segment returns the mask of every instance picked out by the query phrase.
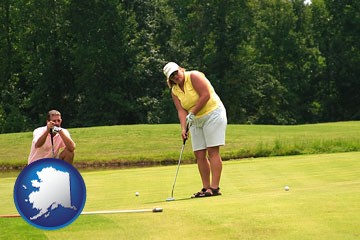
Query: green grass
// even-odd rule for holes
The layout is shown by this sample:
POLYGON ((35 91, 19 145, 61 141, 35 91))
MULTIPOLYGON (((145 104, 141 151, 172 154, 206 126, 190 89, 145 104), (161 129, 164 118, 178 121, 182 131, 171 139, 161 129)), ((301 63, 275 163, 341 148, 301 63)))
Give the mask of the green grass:
MULTIPOLYGON (((279 156, 305 154, 341 152, 360 151, 360 121, 354 122, 344 122, 287 126, 261 125, 228 125, 226 138, 227 144, 221 149, 223 160, 254 157, 279 156)), ((77 145, 75 161, 77 167, 89 165, 99 167, 106 165, 117 165, 126 164, 147 165, 177 163, 182 142, 180 138, 180 129, 178 124, 164 124, 162 125, 128 125, 69 129, 72 136, 77 145)), ((26 166, 32 138, 32 132, 24 133, 0 134, 0 168, 26 166)), ((186 146, 183 158, 183 163, 194 163, 194 159, 189 141, 186 146)))
MULTIPOLYGON (((195 164, 181 165, 175 190, 176 202, 165 202, 170 193, 176 166, 164 166, 145 168, 93 171, 81 170, 87 189, 87 200, 84 211, 123 209, 137 209, 159 207, 164 209, 164 213, 141 213, 81 216, 69 226, 59 230, 45 231, 34 228, 20 218, 14 219, 0 219, 0 239, 158 239, 290 239, 345 240, 360 239, 360 231, 358 227, 360 220, 360 180, 359 176, 360 162, 360 152, 324 154, 282 157, 256 158, 239 161, 235 160, 224 162, 223 174, 221 184, 223 196, 203 199, 189 199, 190 194, 200 189, 200 180, 195 164), (284 185, 290 185, 290 191, 284 191, 284 185), (140 197, 135 197, 135 191, 140 192, 140 197)), ((0 173, 0 189, 1 203, 0 214, 16 213, 12 197, 12 191, 16 177, 16 173, 0 173)))

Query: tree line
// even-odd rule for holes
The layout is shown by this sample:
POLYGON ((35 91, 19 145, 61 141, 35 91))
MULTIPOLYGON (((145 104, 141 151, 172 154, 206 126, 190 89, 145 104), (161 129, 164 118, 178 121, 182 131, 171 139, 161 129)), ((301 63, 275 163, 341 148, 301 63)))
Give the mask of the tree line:
POLYGON ((179 121, 161 68, 169 61, 174 61, 189 70, 196 69, 204 72, 215 88, 227 109, 229 123, 266 124, 297 124, 360 119, 360 80, 360 1, 346 0, 313 0, 310 5, 302 0, 89 0, 3 0, 0 4, 0 87, 1 91, 0 120, 0 133, 27 131, 43 124, 48 110, 57 109, 62 112, 65 127, 81 127, 107 125, 153 123, 174 123, 179 121))

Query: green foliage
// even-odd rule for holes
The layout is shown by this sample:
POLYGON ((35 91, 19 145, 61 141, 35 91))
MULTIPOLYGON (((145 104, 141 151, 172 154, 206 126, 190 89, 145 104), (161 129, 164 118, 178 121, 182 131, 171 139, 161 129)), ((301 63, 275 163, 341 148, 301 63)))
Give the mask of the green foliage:
MULTIPOLYGON (((9 113, 7 115, 5 120, 2 115, 0 111, 0 128, 1 132, 16 132, 18 129, 25 130, 26 124, 26 120, 24 116, 20 113, 19 109, 13 106, 11 106, 11 109, 9 113)), ((1 112, 1 108, 0 110, 1 112)))
POLYGON ((360 3, 356 1, 313 0, 311 4, 304 4, 304 0, 228 0, 224 1, 178 0, 150 0, 120 1, 110 0, 81 2, 73 0, 44 1, 8 0, 0 3, 0 76, 1 132, 17 132, 29 130, 43 123, 43 115, 50 109, 60 109, 68 127, 99 126, 104 125, 179 122, 173 112, 171 99, 164 95, 167 88, 162 68, 167 61, 175 61, 189 70, 196 69, 204 72, 227 107, 229 123, 296 124, 360 119, 360 95, 356 93, 359 88, 360 40, 360 3), (20 119, 22 124, 12 124, 13 119, 20 119))
POLYGON ((325 5, 328 11, 328 22, 326 28, 331 39, 323 46, 328 48, 325 54, 329 68, 326 76, 334 85, 337 95, 335 101, 339 108, 334 108, 334 110, 331 114, 343 116, 347 119, 358 119, 360 115, 359 107, 357 107, 360 103, 360 98, 356 92, 360 85, 358 78, 360 71, 358 67, 360 63, 360 43, 359 39, 360 33, 360 3, 357 1, 341 1, 325 0, 325 5))

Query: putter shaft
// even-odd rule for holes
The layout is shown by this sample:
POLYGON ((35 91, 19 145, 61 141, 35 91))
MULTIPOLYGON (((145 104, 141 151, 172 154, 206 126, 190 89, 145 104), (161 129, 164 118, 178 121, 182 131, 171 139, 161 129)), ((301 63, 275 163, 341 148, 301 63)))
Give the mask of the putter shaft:
MULTIPOLYGON (((182 149, 181 147, 181 149, 179 158, 177 167, 176 172, 174 179, 174 180, 171 193, 171 197, 167 198, 166 201, 171 201, 175 200, 173 196, 174 196, 174 190, 175 186, 178 173, 182 157, 183 153, 187 138, 183 139, 182 149)), ((189 127, 187 124, 186 129, 186 134, 189 130, 189 127)))
POLYGON ((181 162, 183 152, 184 150, 185 144, 185 142, 182 146, 179 159, 178 162, 178 163, 175 176, 174 179, 173 185, 172 187, 171 198, 174 199, 173 197, 174 193, 175 184, 176 184, 177 177, 179 170, 179 169, 181 162))
POLYGON ((155 208, 151 209, 144 209, 126 210, 112 210, 96 211, 82 212, 81 215, 87 215, 104 214, 108 214, 125 213, 133 213, 150 212, 161 212, 164 210, 161 208, 155 208))

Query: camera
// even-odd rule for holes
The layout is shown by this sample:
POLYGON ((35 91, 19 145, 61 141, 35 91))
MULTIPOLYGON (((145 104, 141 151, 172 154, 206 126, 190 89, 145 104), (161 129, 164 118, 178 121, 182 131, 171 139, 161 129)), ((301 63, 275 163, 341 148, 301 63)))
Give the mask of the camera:
POLYGON ((61 131, 63 129, 61 127, 55 126, 54 126, 52 130, 54 133, 57 133, 61 131))

